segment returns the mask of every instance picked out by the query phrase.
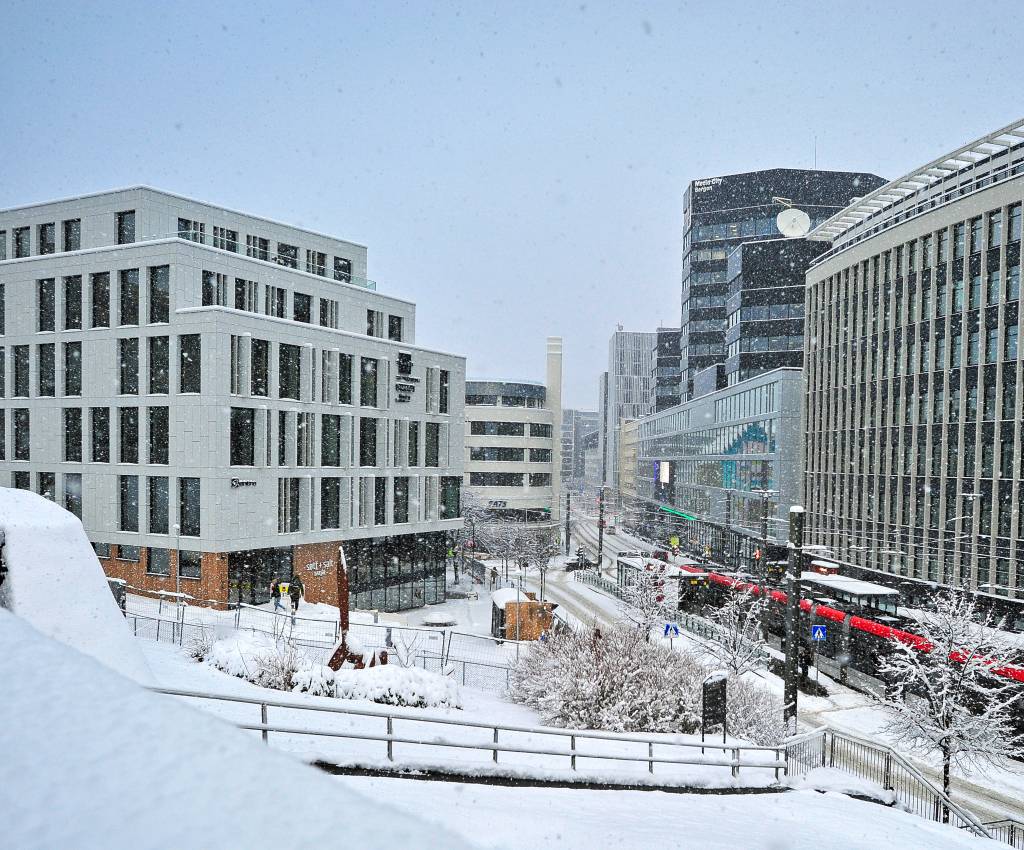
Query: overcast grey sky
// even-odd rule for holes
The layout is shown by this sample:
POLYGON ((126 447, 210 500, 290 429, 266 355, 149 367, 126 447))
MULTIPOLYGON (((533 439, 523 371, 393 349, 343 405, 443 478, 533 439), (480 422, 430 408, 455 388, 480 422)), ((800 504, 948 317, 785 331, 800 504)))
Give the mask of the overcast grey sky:
POLYGON ((141 182, 327 232, 369 245, 370 274, 382 290, 418 302, 418 343, 467 355, 470 376, 543 378, 544 336, 565 337, 567 405, 594 407, 609 336, 617 322, 634 331, 679 323, 681 196, 689 179, 769 167, 810 167, 816 135, 819 167, 872 171, 891 178, 1022 115, 1019 5, 964 7, 963 2, 811 3, 272 3, 76 4, 7 2, 3 15, 0 207, 141 182))

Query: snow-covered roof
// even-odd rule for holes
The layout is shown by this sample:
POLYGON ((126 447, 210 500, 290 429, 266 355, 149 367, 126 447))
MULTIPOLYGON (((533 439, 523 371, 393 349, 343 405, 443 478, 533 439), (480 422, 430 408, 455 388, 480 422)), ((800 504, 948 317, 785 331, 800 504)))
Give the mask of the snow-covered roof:
POLYGON ((525 592, 516 588, 502 588, 493 592, 491 595, 492 604, 497 607, 503 609, 509 602, 524 601, 529 599, 525 592))
POLYGON ((843 592, 853 596, 899 596, 899 591, 885 586, 840 575, 825 575, 814 572, 801 572, 801 581, 817 584, 831 590, 843 592))
POLYGON ((0 591, 0 606, 8 609, 44 634, 69 645, 132 678, 149 684, 152 679, 148 666, 112 594, 101 565, 78 518, 55 503, 29 491, 0 487, 0 528, 5 534, 4 560, 9 570, 0 591))
POLYGON ((153 850, 170 847, 227 847, 268 848, 334 846, 341 835, 347 846, 376 850, 399 848, 463 848, 468 845, 441 826, 350 791, 338 781, 288 755, 267 747, 255 733, 246 733, 175 698, 150 692, 92 659, 45 636, 8 611, 0 610, 0 645, 17 651, 0 652, 0 681, 4 681, 0 710, 0 728, 6 730, 0 768, 0 815, 4 846, 153 850))

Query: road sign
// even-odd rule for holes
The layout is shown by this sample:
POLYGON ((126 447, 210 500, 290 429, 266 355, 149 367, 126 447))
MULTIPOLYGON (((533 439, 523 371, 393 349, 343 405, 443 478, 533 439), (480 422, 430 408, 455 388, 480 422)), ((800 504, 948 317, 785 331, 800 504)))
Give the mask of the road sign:
POLYGON ((825 641, 827 636, 827 629, 825 625, 811 625, 811 637, 812 641, 825 641))
POLYGON ((677 624, 672 622, 666 622, 664 628, 664 636, 667 637, 669 636, 670 632, 675 636, 679 636, 680 632, 679 628, 677 624))

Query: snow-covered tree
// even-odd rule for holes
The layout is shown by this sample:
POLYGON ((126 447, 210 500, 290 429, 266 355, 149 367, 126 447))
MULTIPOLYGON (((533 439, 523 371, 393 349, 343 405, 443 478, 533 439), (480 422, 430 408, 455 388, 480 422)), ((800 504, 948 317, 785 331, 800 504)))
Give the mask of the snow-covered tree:
POLYGON ((660 560, 647 561, 643 569, 630 570, 621 589, 621 608, 623 619, 635 623, 637 628, 644 636, 645 640, 649 640, 650 631, 661 621, 665 619, 668 613, 666 597, 665 565, 660 560))
POLYGON ((1023 737, 1014 734, 1012 716, 1021 710, 1021 687, 1017 682, 995 674, 997 659, 1004 661, 1012 656, 1012 649, 998 631, 1002 623, 993 623, 991 615, 979 617, 974 597, 954 590, 935 595, 931 610, 924 611, 915 630, 931 647, 914 647, 893 639, 892 652, 883 659, 879 670, 888 684, 882 702, 890 710, 886 731, 911 750, 940 753, 943 767, 943 790, 949 794, 951 768, 955 766, 967 772, 985 768, 1022 752, 1023 737))
POLYGON ((762 621, 767 605, 767 596, 755 595, 749 589, 731 594, 723 605, 710 615, 710 619, 719 627, 716 642, 715 655, 723 666, 736 676, 763 666, 766 646, 762 629, 762 621))
POLYGON ((535 530, 524 539, 524 562, 528 567, 538 571, 540 578, 541 600, 544 600, 546 575, 551 558, 558 554, 558 547, 555 530, 548 528, 535 530))

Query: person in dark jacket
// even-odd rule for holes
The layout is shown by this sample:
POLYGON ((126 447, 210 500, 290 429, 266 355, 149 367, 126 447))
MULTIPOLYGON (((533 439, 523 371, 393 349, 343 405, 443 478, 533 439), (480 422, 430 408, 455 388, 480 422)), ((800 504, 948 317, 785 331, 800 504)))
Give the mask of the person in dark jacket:
POLYGON ((291 602, 291 607, 293 616, 297 611, 300 600, 304 592, 304 588, 302 584, 301 579, 296 576, 289 582, 289 595, 291 602))
POLYGON ((270 586, 270 590, 274 605, 273 608, 275 614, 278 609, 285 611, 286 609, 281 600, 280 580, 278 576, 275 576, 272 581, 270 586))

